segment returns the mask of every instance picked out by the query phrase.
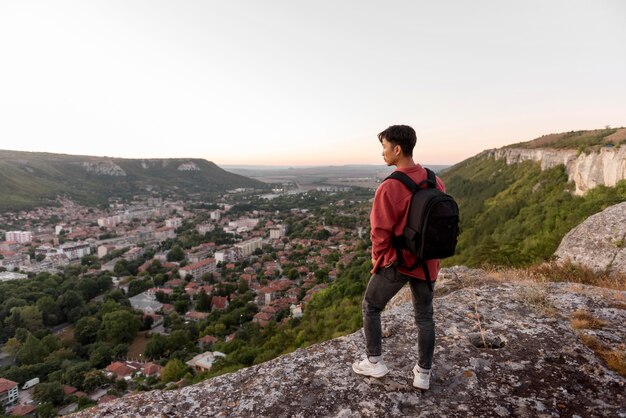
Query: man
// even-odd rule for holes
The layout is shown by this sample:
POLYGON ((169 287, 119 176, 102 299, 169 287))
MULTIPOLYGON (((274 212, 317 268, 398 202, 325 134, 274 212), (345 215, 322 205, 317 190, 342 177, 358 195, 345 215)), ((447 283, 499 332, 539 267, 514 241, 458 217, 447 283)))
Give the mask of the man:
MULTIPOLYGON (((370 217, 373 267, 371 277, 363 301, 363 318, 367 357, 353 364, 353 370, 358 374, 375 377, 381 377, 390 372, 382 359, 382 345, 381 312, 392 297, 408 282, 411 288, 415 319, 418 330, 418 361, 413 369, 414 377, 413 386, 426 391, 430 387, 430 376, 435 340, 432 299, 433 293, 427 284, 424 272, 421 266, 409 270, 403 266, 412 266, 416 260, 415 256, 402 249, 401 256, 403 263, 399 264, 396 250, 392 245, 392 237, 401 235, 407 221, 412 192, 398 180, 390 179, 381 184, 376 191, 370 217)), ((386 164, 406 174, 418 184, 427 178, 427 172, 421 165, 414 162, 412 154, 416 141, 416 134, 412 127, 402 125, 394 125, 381 132, 378 137, 383 149, 382 155, 386 164)), ((428 266, 432 281, 436 279, 439 269, 439 260, 427 260, 428 266)), ((437 177, 437 188, 442 191, 446 191, 443 182, 437 177)))

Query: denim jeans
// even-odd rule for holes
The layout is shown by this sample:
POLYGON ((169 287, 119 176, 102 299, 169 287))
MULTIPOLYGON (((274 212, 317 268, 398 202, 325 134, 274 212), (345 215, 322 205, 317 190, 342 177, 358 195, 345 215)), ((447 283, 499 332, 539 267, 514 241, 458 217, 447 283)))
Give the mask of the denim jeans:
POLYGON ((425 280, 416 279, 398 272, 395 266, 381 268, 376 274, 372 275, 368 284, 362 304, 364 329, 367 356, 382 356, 382 345, 381 312, 390 300, 408 281, 411 288, 415 322, 418 330, 418 365, 424 369, 431 369, 435 342, 435 335, 432 304, 433 294, 429 289, 425 280))

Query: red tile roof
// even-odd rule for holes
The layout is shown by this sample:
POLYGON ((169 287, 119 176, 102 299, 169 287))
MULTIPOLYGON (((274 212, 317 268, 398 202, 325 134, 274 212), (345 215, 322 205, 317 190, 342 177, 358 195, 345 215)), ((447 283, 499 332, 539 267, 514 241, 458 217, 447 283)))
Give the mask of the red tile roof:
POLYGON ((0 378, 0 393, 5 392, 17 386, 17 383, 8 379, 0 378))
POLYGON ((11 411, 11 415, 14 416, 25 416, 31 413, 36 410, 35 406, 31 405, 16 405, 11 411))

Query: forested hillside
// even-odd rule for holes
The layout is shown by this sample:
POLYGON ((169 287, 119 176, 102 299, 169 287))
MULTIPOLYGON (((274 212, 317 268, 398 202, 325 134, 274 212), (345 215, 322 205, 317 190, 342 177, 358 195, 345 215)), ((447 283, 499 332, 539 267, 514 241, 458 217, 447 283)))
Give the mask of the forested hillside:
POLYGON ((476 266, 486 264, 521 266, 543 261, 551 257, 564 235, 589 216, 626 199, 626 181, 622 181, 614 188, 598 186, 583 196, 574 196, 571 192, 574 184, 569 183, 563 165, 542 172, 538 162, 530 162, 508 165, 484 154, 480 154, 457 165, 442 174, 448 191, 459 203, 461 214, 461 234, 456 256, 445 260, 445 265, 460 265, 476 266))
POLYGON ((186 197, 192 194, 203 194, 241 187, 266 187, 263 183, 224 170, 213 163, 202 159, 127 159, 11 151, 0 150, 0 210, 30 209, 35 207, 53 204, 58 196, 68 197, 79 203, 91 206, 106 204, 109 197, 129 198, 136 194, 156 192, 162 196, 175 195, 186 197))

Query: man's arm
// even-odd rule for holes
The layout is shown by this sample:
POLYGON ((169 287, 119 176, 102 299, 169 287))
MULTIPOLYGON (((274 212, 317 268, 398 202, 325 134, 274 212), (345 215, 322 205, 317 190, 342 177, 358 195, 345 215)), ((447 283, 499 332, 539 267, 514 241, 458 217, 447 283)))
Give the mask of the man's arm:
POLYGON ((375 269, 381 265, 385 265, 394 261, 393 259, 384 259, 384 256, 391 247, 391 240, 394 234, 393 229, 396 223, 395 205, 390 200, 386 185, 383 184, 377 189, 372 207, 370 218, 371 229, 370 236, 372 244, 372 261, 375 269))

